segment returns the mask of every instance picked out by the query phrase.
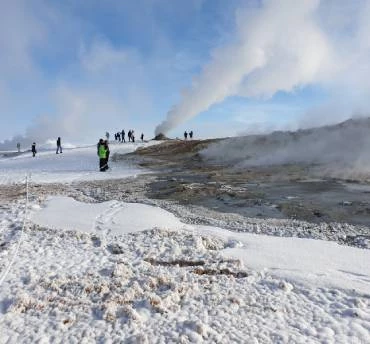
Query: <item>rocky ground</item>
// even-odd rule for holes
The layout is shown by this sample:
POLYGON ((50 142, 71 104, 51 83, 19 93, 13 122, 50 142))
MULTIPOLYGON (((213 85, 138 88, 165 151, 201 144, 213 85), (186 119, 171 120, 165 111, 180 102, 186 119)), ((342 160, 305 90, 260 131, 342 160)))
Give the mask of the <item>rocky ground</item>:
MULTIPOLYGON (((238 169, 204 160, 201 151, 216 140, 202 140, 186 141, 170 140, 161 144, 138 150, 132 154, 113 156, 115 161, 133 161, 143 167, 148 168, 154 172, 129 183, 134 189, 141 184, 144 196, 154 202, 167 201, 165 207, 182 206, 192 209, 196 213, 196 207, 205 208, 210 217, 205 222, 212 222, 212 218, 226 217, 226 228, 238 227, 244 222, 247 231, 259 232, 266 222, 258 220, 277 219, 274 223, 287 228, 284 232, 288 235, 311 236, 330 239, 336 237, 338 241, 354 242, 359 235, 361 242, 370 240, 370 203, 369 199, 370 185, 351 180, 344 180, 329 178, 318 179, 311 173, 312 167, 298 164, 252 167, 245 169, 238 169), (292 219, 305 222, 306 233, 294 233, 295 229, 289 230, 292 219), (322 232, 313 233, 313 228, 321 228, 322 232), (340 238, 343 233, 346 238, 340 238)), ((123 193, 121 197, 132 198, 132 195, 123 193)), ((273 234, 274 230, 267 230, 268 234, 273 234)))

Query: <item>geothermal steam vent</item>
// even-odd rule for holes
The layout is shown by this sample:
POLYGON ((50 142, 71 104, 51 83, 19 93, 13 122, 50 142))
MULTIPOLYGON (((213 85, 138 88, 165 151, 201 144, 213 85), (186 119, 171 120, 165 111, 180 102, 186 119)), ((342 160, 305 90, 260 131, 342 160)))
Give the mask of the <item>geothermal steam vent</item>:
POLYGON ((154 140, 169 140, 169 138, 164 135, 165 134, 160 133, 159 134, 155 136, 154 140))

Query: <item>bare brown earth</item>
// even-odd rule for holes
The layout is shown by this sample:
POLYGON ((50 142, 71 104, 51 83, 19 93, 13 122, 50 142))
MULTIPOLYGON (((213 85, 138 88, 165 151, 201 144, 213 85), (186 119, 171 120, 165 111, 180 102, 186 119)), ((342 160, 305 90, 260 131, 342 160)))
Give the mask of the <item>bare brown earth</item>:
POLYGON ((297 219, 316 223, 323 222, 340 222, 370 226, 370 185, 362 184, 356 182, 328 178, 316 180, 311 179, 309 172, 309 166, 292 164, 284 165, 253 167, 243 170, 205 161, 200 153, 203 149, 216 140, 194 140, 190 141, 170 140, 160 144, 137 150, 136 152, 123 156, 115 155, 114 160, 133 160, 143 167, 151 169, 155 178, 149 182, 146 193, 149 198, 156 199, 170 199, 185 205, 189 204, 202 206, 222 212, 237 213, 244 216, 260 218, 297 219))

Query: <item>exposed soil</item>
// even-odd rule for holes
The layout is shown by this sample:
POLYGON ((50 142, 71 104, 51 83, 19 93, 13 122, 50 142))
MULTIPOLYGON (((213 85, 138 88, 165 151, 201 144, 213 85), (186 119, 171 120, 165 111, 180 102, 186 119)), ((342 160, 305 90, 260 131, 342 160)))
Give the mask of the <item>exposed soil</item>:
POLYGON ((265 218, 298 219, 316 223, 323 222, 341 222, 370 226, 370 185, 364 184, 354 181, 348 181, 336 179, 313 179, 308 173, 310 166, 292 164, 255 167, 241 170, 209 162, 203 160, 200 151, 216 140, 198 140, 186 141, 172 140, 151 147, 140 149, 133 153, 123 156, 115 155, 115 161, 130 159, 135 160, 140 166, 152 169, 154 178, 148 184, 146 194, 150 199, 166 199, 175 201, 185 205, 197 205, 216 210, 220 212, 235 213, 249 217, 265 218))

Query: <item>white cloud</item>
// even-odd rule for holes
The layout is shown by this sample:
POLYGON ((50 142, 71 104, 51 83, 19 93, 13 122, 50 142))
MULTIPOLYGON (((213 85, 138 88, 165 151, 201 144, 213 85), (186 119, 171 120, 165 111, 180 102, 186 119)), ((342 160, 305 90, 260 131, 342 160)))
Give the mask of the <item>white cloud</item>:
POLYGON ((107 40, 98 39, 93 42, 89 48, 84 45, 81 47, 80 54, 81 65, 89 72, 99 72, 108 69, 112 68, 116 68, 127 61, 127 52, 123 50, 114 48, 107 40))

